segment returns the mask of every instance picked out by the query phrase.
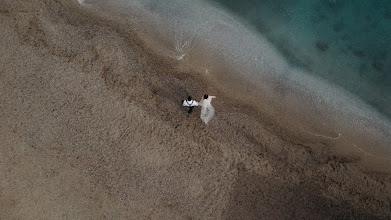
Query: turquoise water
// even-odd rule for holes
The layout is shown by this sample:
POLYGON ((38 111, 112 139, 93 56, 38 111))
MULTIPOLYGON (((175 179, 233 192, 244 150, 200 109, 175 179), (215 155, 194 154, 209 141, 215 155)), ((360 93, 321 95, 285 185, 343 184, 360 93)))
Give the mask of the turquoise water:
POLYGON ((338 85, 358 96, 384 114, 391 118, 391 4, 389 0, 362 1, 356 0, 347 1, 337 0, 316 0, 312 1, 304 0, 249 0, 245 1, 227 0, 210 0, 224 7, 239 17, 241 21, 254 28, 278 48, 291 65, 308 70, 308 73, 321 77, 330 82, 338 85))

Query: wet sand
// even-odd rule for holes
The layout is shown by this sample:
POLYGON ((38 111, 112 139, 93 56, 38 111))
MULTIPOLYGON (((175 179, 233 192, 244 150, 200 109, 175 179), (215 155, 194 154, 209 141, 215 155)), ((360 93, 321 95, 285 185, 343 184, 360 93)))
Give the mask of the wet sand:
POLYGON ((297 132, 292 125, 284 125, 274 114, 264 115, 240 96, 233 96, 225 86, 209 80, 194 69, 159 53, 143 41, 131 27, 98 15, 83 8, 75 1, 13 1, 5 0, 0 5, 0 89, 0 219, 292 219, 296 218, 309 219, 347 218, 364 219, 391 219, 391 178, 387 164, 377 164, 378 158, 363 153, 342 155, 334 153, 337 140, 325 139, 297 132), (200 98, 205 92, 218 97, 213 103, 217 114, 207 126, 200 121, 198 108, 189 116, 179 103, 189 94, 200 98))

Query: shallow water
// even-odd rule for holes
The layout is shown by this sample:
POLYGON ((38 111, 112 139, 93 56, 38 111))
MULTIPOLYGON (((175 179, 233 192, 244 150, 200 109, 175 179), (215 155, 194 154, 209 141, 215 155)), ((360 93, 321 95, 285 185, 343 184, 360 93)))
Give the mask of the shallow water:
POLYGON ((349 146, 350 151, 361 152, 388 160, 391 158, 391 124, 386 115, 390 116, 390 74, 390 57, 387 42, 390 30, 384 31, 379 29, 387 29, 388 11, 384 9, 375 16, 368 12, 367 18, 359 11, 366 9, 368 5, 357 5, 333 1, 316 1, 309 3, 302 1, 279 1, 278 4, 272 1, 250 1, 238 3, 231 1, 207 2, 203 1, 171 0, 160 1, 150 0, 118 0, 114 1, 86 0, 84 5, 89 6, 99 5, 106 10, 111 9, 126 22, 131 22, 137 26, 137 31, 154 47, 163 54, 190 66, 216 82, 216 86, 230 87, 233 80, 237 86, 234 91, 251 97, 251 102, 264 112, 270 112, 281 122, 295 126, 298 132, 322 139, 337 141, 340 146, 349 146), (359 25, 371 20, 379 21, 373 30, 361 33, 359 25), (374 41, 367 40, 379 35, 384 36, 374 41), (370 17, 382 17, 382 21, 378 20, 370 17), (350 23, 357 24, 353 28, 350 23))
POLYGON ((391 5, 389 0, 367 1, 318 0, 314 1, 296 0, 283 0, 279 1, 261 0, 236 1, 232 0, 210 0, 213 2, 218 3, 240 17, 244 22, 253 27, 261 34, 269 39, 288 60, 291 65, 307 69, 309 73, 323 78, 332 83, 339 85, 365 100, 379 111, 391 117, 391 5))

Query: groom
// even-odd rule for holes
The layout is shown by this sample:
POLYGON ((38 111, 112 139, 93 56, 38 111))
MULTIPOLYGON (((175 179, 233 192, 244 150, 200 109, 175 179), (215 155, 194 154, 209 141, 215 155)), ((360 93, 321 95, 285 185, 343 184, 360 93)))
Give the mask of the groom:
POLYGON ((193 101, 190 95, 187 99, 188 100, 183 100, 182 103, 182 105, 189 108, 188 112, 189 114, 194 110, 192 109, 196 106, 198 106, 198 102, 194 100, 193 101))

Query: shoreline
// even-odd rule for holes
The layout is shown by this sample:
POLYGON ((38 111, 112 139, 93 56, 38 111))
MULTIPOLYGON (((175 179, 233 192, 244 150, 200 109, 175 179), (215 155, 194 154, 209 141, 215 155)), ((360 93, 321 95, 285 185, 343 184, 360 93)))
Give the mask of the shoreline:
MULTIPOLYGON (((174 41, 166 35, 172 32, 171 27, 161 28, 167 32, 166 34, 159 31, 155 33, 153 29, 148 28, 148 24, 154 27, 159 25, 153 24, 152 18, 147 22, 139 24, 133 24, 134 28, 142 32, 146 25, 149 36, 144 33, 140 35, 149 47, 154 49, 156 53, 179 65, 184 74, 194 74, 204 79, 203 82, 209 81, 232 98, 250 103, 259 115, 267 115, 269 122, 277 120, 281 127, 289 125, 289 130, 299 130, 290 135, 307 139, 325 137, 341 136, 344 140, 339 143, 341 150, 336 149, 335 152, 345 155, 350 152, 357 156, 364 151, 367 155, 374 155, 378 156, 372 161, 376 164, 381 165, 378 161, 379 157, 384 159, 381 170, 390 170, 391 151, 387 148, 390 143, 390 133, 386 131, 390 126, 385 124, 383 116, 357 97, 342 88, 322 82, 317 78, 297 70, 289 70, 293 73, 281 73, 282 77, 286 77, 288 82, 279 81, 278 77, 274 77, 272 73, 255 73, 243 74, 233 65, 237 64, 243 67, 245 63, 239 61, 234 64, 228 62, 224 56, 216 55, 217 48, 203 44, 197 38, 205 36, 192 36, 190 40, 194 45, 187 46, 190 50, 180 51, 184 53, 177 62, 170 54, 174 53, 173 49, 158 45, 158 42, 165 42, 164 45, 171 45, 167 42, 174 41), (333 97, 322 98, 320 92, 315 96, 307 91, 300 91, 300 86, 288 84, 305 77, 309 83, 316 84, 303 89, 314 89, 318 83, 322 88, 327 94, 335 95, 333 97), (302 75, 299 79, 289 76, 291 74, 302 75), (353 110, 347 108, 354 108, 358 111, 356 116, 353 110), (235 93, 231 92, 231 88, 235 88, 235 93), (212 59, 213 67, 209 66, 212 59), (306 131, 310 125, 313 128, 306 131), (343 98, 338 97, 341 92, 343 98), (317 126, 322 123, 324 127, 317 126), (369 146, 376 145, 376 148, 369 146), (157 37, 161 41, 156 41, 157 37), (254 96, 249 99, 249 95, 254 96), (279 100, 283 100, 280 105, 279 100), (336 99, 331 101, 327 99, 336 99)), ((133 23, 126 15, 122 14, 116 18, 118 23, 133 23)), ((137 14, 132 16, 145 18, 149 16, 137 14)), ((111 16, 108 8, 107 16, 111 16)), ((164 21, 159 21, 162 26, 164 21)), ((288 68, 293 68, 286 64, 288 68)), ((374 165, 372 169, 378 165, 374 165)))
POLYGON ((297 127, 292 126, 293 132, 279 125, 286 116, 265 115, 242 97, 227 91, 218 78, 206 77, 196 69, 157 52, 141 39, 137 32, 130 29, 131 24, 116 23, 116 18, 108 18, 82 8, 76 1, 60 1, 43 2, 8 1, 0 7, 3 31, 1 44, 5 50, 0 53, 4 59, 0 60, 4 91, 1 97, 1 111, 0 120, 5 122, 1 129, 0 155, 2 159, 0 187, 5 191, 0 198, 0 218, 88 218, 180 219, 193 218, 199 219, 272 218, 325 218, 346 216, 386 219, 391 213, 388 205, 391 200, 391 173, 365 170, 358 157, 336 156, 333 152, 334 140, 322 140, 297 132, 297 127), (198 99, 206 92, 217 97, 212 103, 217 113, 207 126, 201 122, 198 108, 189 116, 178 103, 189 94, 198 99))

